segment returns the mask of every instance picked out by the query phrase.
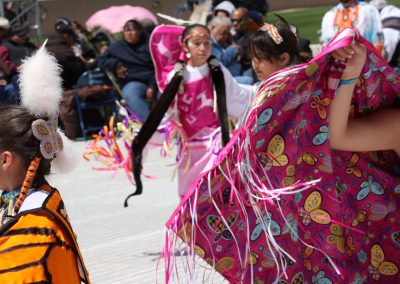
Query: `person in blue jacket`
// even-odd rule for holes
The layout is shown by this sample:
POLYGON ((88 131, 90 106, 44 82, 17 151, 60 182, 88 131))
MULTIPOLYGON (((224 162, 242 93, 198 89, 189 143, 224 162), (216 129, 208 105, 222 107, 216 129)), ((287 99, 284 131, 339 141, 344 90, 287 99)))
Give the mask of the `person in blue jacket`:
POLYGON ((112 43, 103 55, 98 58, 98 66, 104 69, 112 71, 118 78, 122 88, 122 95, 126 101, 131 112, 135 114, 140 120, 144 121, 147 117, 150 111, 152 99, 157 93, 157 87, 155 78, 154 67, 149 49, 149 38, 141 23, 135 20, 128 20, 123 27, 123 39, 112 43))

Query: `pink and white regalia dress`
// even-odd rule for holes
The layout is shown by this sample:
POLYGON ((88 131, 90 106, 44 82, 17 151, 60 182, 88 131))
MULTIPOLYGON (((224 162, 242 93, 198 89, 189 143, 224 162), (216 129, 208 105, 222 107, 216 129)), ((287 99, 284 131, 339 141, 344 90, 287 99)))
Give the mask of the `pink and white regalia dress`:
MULTIPOLYGON (((169 134, 172 130, 178 130, 181 144, 178 153, 178 179, 179 195, 183 197, 191 185, 203 170, 209 168, 221 148, 220 130, 213 85, 209 64, 205 64, 196 68, 186 64, 183 73, 182 87, 163 120, 161 129, 167 129, 169 134)), ((160 90, 164 90, 166 85, 176 72, 172 69, 181 54, 181 35, 183 31, 183 27, 163 25, 158 27, 153 31, 150 41, 150 49, 155 65, 156 77, 160 90)), ((233 78, 225 67, 221 66, 224 75, 228 115, 234 119, 238 119, 249 101, 251 86, 239 85, 233 78)))

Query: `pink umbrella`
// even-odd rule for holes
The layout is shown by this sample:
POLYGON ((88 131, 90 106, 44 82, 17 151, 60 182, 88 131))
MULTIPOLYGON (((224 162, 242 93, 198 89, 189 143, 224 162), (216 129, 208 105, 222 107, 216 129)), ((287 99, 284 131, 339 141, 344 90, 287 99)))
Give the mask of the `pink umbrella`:
POLYGON ((142 7, 136 6, 125 5, 121 6, 112 6, 108 8, 100 10, 96 12, 86 21, 86 25, 89 30, 91 30, 96 27, 100 27, 108 30, 113 33, 121 32, 125 23, 131 19, 135 19, 139 21, 148 20, 152 21, 153 23, 158 24, 156 16, 148 10, 142 7))

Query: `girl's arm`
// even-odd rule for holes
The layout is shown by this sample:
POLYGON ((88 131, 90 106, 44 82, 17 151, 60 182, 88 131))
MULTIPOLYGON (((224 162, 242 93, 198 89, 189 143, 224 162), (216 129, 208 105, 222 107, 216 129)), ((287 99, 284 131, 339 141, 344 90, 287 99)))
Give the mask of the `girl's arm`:
POLYGON ((400 148, 399 139, 400 141, 400 110, 394 109, 388 109, 380 110, 370 115, 360 118, 349 120, 349 113, 356 80, 352 81, 351 79, 358 78, 360 74, 366 58, 366 48, 360 44, 355 44, 350 47, 343 48, 335 52, 333 56, 338 59, 343 59, 348 58, 348 62, 342 77, 341 83, 338 87, 336 97, 331 101, 330 110, 330 118, 329 135, 331 148, 339 150, 350 151, 367 151, 384 150, 400 148))

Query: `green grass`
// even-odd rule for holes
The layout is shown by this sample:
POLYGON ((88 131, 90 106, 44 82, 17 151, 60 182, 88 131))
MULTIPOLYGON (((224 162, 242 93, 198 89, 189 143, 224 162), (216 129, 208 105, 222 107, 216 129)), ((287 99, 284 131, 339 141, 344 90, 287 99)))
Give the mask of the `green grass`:
MULTIPOLYGON (((267 21, 271 23, 275 23, 278 19, 273 13, 276 13, 283 17, 290 23, 296 26, 299 30, 301 36, 309 39, 313 43, 319 43, 319 32, 321 28, 321 23, 323 15, 333 6, 320 6, 322 7, 306 8, 302 9, 277 11, 275 12, 273 11, 268 14, 267 21)), ((391 0, 393 1, 388 1, 388 3, 400 7, 400 0, 391 0)))

